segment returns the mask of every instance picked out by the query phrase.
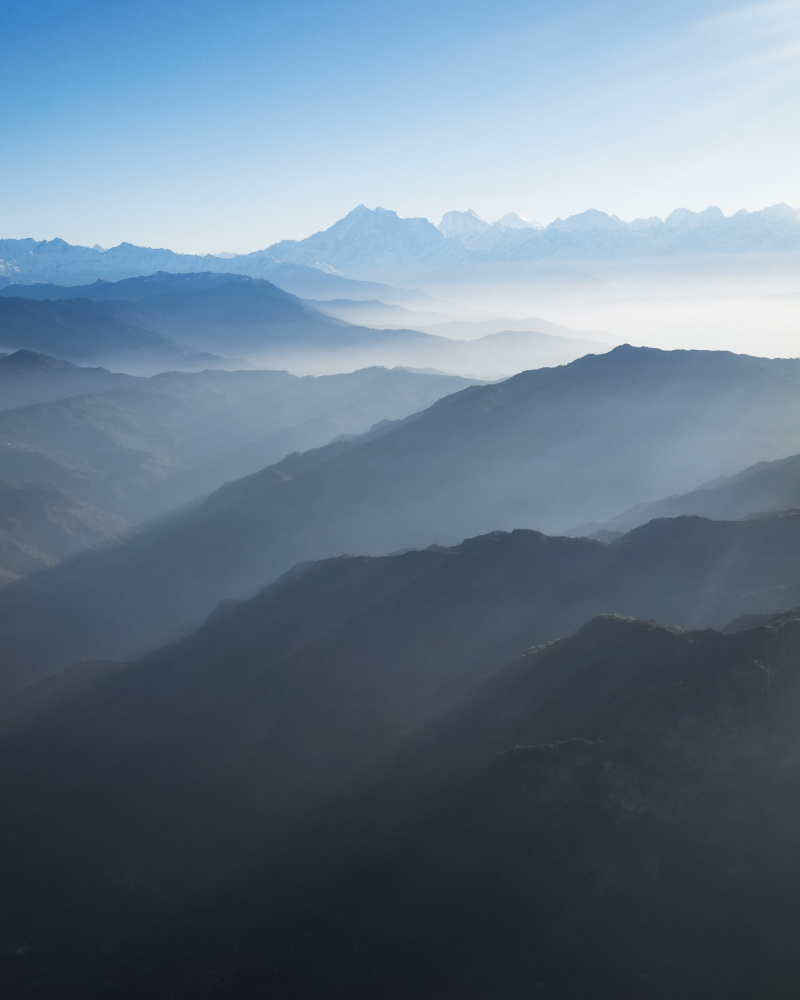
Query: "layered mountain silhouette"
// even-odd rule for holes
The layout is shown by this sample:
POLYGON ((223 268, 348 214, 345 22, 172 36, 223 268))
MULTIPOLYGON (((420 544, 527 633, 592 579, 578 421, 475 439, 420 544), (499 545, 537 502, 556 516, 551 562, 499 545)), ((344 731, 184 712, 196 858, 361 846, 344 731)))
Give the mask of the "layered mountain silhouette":
POLYGON ((135 370, 160 370, 183 367, 191 369, 226 365, 225 359, 205 353, 176 342, 121 315, 110 306, 81 299, 61 302, 39 301, 16 297, 0 298, 0 344, 8 351, 26 350, 50 355, 82 365, 99 363, 135 370))
MULTIPOLYGON (((96 534, 70 532, 70 545, 43 546, 45 554, 73 552, 83 537, 86 545, 107 537, 113 525, 132 524, 200 498, 227 481, 252 472, 292 451, 323 445, 335 437, 360 433, 376 422, 405 416, 470 383, 454 377, 370 368, 349 375, 298 378, 287 373, 263 371, 171 373, 145 378, 111 374, 103 369, 85 369, 41 355, 19 352, 0 361, 0 385, 8 384, 7 402, 55 397, 54 401, 0 412, 0 476, 23 488, 19 496, 55 503, 86 521, 96 518, 96 534)), ((0 527, 0 543, 14 546, 29 544, 35 552, 41 548, 41 531, 24 516, 0 527)), ((0 557, 0 568, 18 576, 23 563, 0 557)), ((34 569, 36 560, 24 564, 34 569)))
POLYGON ((95 361, 164 371, 167 366, 189 368, 233 366, 217 353, 207 353, 214 343, 230 356, 245 355, 274 360, 314 351, 362 347, 383 347, 426 340, 426 335, 415 331, 382 332, 344 323, 322 314, 268 282, 234 275, 174 275, 163 273, 116 283, 102 282, 53 299, 40 300, 8 295, 0 298, 0 340, 9 348, 29 348, 79 362, 95 361))
POLYGON ((542 332, 536 326, 523 332, 501 332, 493 325, 486 331, 496 333, 467 343, 413 329, 373 329, 329 315, 323 304, 304 302, 268 282, 240 275, 198 274, 159 274, 77 287, 11 285, 5 290, 7 301, 0 297, 0 335, 10 347, 23 345, 56 352, 71 359, 117 361, 121 366, 180 367, 238 367, 225 357, 241 357, 265 367, 326 373, 370 365, 428 367, 474 376, 502 378, 521 369, 569 362, 587 353, 607 351, 607 343, 569 335, 578 333, 541 321, 542 332), (80 323, 88 323, 88 335, 82 338, 80 323))
MULTIPOLYGON (((461 345, 413 330, 382 331, 350 323, 261 279, 216 273, 163 274, 0 297, 1 328, 30 338, 0 356, 0 564, 0 994, 22 1000, 265 998, 272 1000, 437 1000, 681 998, 688 1000, 790 1000, 800 973, 796 719, 800 703, 800 361, 625 346, 488 385, 396 367, 313 378, 266 370, 164 372, 147 378, 82 367, 32 348, 58 338, 94 363, 102 349, 151 357, 332 351, 415 347, 418 358, 481 359, 481 351, 566 350, 559 330, 465 329, 461 345), (590 523, 595 538, 560 533, 590 523)), ((346 243, 387 268, 422 242, 432 248, 456 239, 472 254, 488 253, 488 240, 629 241, 632 231, 596 212, 544 230, 452 212, 440 228, 363 211, 313 244, 320 264, 346 243)), ((729 225, 713 213, 667 220, 681 234, 729 225)))
POLYGON ((522 983, 540 982, 542 996, 624 995, 640 984, 689 996, 746 997, 756 981, 767 997, 795 975, 796 760, 798 620, 788 612, 759 628, 726 636, 710 631, 682 633, 673 626, 729 613, 749 592, 796 572, 800 516, 723 523, 691 518, 653 522, 612 545, 520 531, 379 559, 341 558, 299 567, 249 601, 222 605, 198 633, 135 664, 85 664, 32 687, 5 704, 0 719, 0 821, 4 838, 0 922, 6 990, 42 995, 195 996, 206 984, 236 998, 271 991, 300 997, 397 996, 413 988, 478 998, 519 993, 522 983), (596 619, 569 638, 532 654, 525 648, 574 631, 584 615, 613 610, 661 611, 670 628, 618 617, 596 619))
POLYGON ((362 301, 341 299, 310 302, 322 312, 353 323, 359 322, 374 327, 412 328, 449 339, 472 340, 485 336, 511 331, 524 332, 534 331, 555 336, 579 340, 598 339, 604 344, 614 336, 607 331, 596 331, 578 330, 554 323, 540 317, 517 318, 499 317, 488 319, 453 319, 447 313, 428 310, 412 309, 375 300, 362 301))
POLYGON ((0 240, 0 995, 18 1000, 407 1000, 793 1000, 800 980, 800 755, 800 360, 641 348, 532 317, 538 311, 587 316, 590 301, 628 325, 654 289, 665 309, 641 335, 657 337, 683 309, 688 339, 702 290, 719 306, 733 277, 742 277, 733 299, 789 328, 792 293, 759 301, 769 274, 770 291, 789 291, 800 246, 800 210, 783 205, 726 217, 718 208, 626 222, 595 209, 542 226, 510 213, 491 223, 470 210, 447 212, 439 224, 361 205, 325 231, 249 254, 189 255, 133 246, 74 248, 63 241, 0 240))
MULTIPOLYGON (((621 348, 559 368, 526 373, 498 385, 470 387, 395 425, 384 425, 365 437, 294 456, 219 490, 195 509, 175 515, 113 549, 84 558, 6 589, 3 602, 4 656, 8 676, 54 670, 79 659, 128 658, 191 630, 223 599, 247 596, 298 562, 345 553, 381 554, 404 548, 453 543, 484 530, 532 526, 554 532, 587 520, 602 520, 634 498, 669 494, 669 485, 702 481, 727 467, 739 468, 766 448, 792 452, 800 436, 799 363, 706 352, 662 352, 646 349, 621 348)), ((729 607, 708 623, 721 625, 737 612, 729 607)), ((769 586, 790 584, 788 577, 769 586)))

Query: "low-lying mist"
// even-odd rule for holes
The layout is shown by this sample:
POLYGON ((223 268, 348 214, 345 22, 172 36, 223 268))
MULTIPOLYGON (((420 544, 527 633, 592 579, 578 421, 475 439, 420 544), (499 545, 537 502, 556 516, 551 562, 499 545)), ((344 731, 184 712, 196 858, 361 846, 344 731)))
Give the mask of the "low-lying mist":
POLYGON ((584 261, 564 267, 556 265, 521 266, 512 271, 507 265, 494 274, 487 268, 465 278, 441 274, 428 281, 427 290, 442 300, 456 300, 479 315, 515 318, 541 316, 570 330, 594 331, 593 338, 613 343, 623 342, 666 349, 726 350, 768 357, 796 357, 800 352, 800 255, 786 253, 779 255, 755 254, 721 262, 720 257, 624 261, 584 261))

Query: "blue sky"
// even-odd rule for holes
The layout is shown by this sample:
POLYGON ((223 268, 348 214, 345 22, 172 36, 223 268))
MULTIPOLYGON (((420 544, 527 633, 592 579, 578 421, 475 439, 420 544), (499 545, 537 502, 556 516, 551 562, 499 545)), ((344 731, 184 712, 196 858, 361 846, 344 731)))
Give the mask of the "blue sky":
POLYGON ((194 252, 259 249, 281 238, 300 238, 330 224, 360 202, 438 221, 444 211, 471 207, 490 220, 512 210, 544 222, 594 206, 627 218, 718 204, 727 212, 785 201, 800 207, 800 0, 772 0, 750 4, 696 0, 597 2, 527 2, 296 0, 292 3, 194 0, 20 0, 3 6, 0 72, 0 236, 62 237, 73 243, 113 245, 121 240, 194 252))

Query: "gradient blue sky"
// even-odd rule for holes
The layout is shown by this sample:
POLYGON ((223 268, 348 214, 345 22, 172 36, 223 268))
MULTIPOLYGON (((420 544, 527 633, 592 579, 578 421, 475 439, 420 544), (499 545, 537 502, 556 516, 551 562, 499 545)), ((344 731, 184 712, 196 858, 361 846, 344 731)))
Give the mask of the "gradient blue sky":
POLYGON ((282 238, 301 238, 332 223, 360 202, 438 221, 445 210, 471 207, 490 220, 512 210, 544 222, 594 206, 627 218, 718 204, 727 212, 785 201, 800 207, 800 0, 740 4, 717 0, 526 2, 303 0, 276 2, 198 0, 21 0, 3 5, 0 71, 0 237, 64 238, 73 243, 112 245, 122 240, 189 251, 254 250, 282 238))

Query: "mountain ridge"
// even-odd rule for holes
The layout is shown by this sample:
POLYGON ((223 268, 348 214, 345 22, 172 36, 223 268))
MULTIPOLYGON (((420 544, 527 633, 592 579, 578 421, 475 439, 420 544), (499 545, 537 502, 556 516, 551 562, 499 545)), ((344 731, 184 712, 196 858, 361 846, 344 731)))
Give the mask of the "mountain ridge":
MULTIPOLYGON (((526 368, 569 362, 587 352, 607 350, 608 345, 541 320, 542 329, 462 342, 420 329, 394 325, 388 328, 362 325, 357 308, 348 320, 326 310, 324 304, 300 299, 265 280, 244 275, 208 273, 176 274, 161 271, 116 282, 99 281, 87 286, 8 286, 0 295, 0 336, 5 336, 7 346, 32 346, 80 361, 95 360, 130 367, 137 362, 145 372, 149 350, 151 367, 243 367, 230 358, 242 357, 253 366, 312 374, 326 374, 374 366, 432 367, 470 378, 502 378, 526 368)), ((493 323, 492 334, 503 332, 493 323)))
MULTIPOLYGON (((698 212, 678 208, 665 218, 638 219, 628 223, 594 208, 538 228, 483 223, 476 215, 464 241, 460 231, 448 236, 425 218, 402 219, 390 210, 359 206, 329 228, 301 240, 284 240, 254 253, 227 256, 176 254, 168 250, 137 247, 126 243, 104 251, 71 246, 64 241, 0 240, 0 281, 55 281, 68 277, 67 285, 98 278, 122 278, 161 270, 235 272, 268 279, 306 297, 337 297, 324 292, 351 290, 350 298, 376 298, 399 302, 424 299, 424 293, 383 287, 377 297, 374 286, 356 295, 359 284, 336 273, 341 270, 376 272, 390 264, 439 265, 468 262, 611 258, 706 254, 793 253, 800 250, 800 220, 797 210, 783 203, 752 212, 743 209, 727 217, 714 207, 698 212)), ((461 218, 469 213, 447 213, 461 218)))
MULTIPOLYGON (((223 487, 191 511, 173 516, 100 555, 83 558, 5 589, 1 621, 8 622, 2 656, 9 676, 27 668, 41 673, 66 665, 64 660, 126 658, 190 631, 223 599, 246 597, 299 562, 355 552, 370 556, 432 544, 449 545, 485 531, 526 527, 558 533, 560 523, 576 524, 578 511, 619 510, 622 498, 665 491, 658 484, 706 476, 716 462, 741 467, 743 450, 762 455, 765 439, 782 450, 800 435, 799 363, 699 352, 661 352, 649 349, 620 348, 555 369, 539 369, 494 385, 468 387, 411 416, 367 435, 296 456, 223 487), (44 638, 40 620, 47 608, 50 638, 44 638)), ((750 588, 783 606, 787 598, 771 591, 794 581, 787 579, 750 588)), ((679 551, 700 549, 689 519, 679 551)), ((758 531, 751 526, 706 531, 758 531)), ((726 620, 747 609, 732 608, 726 620)))
POLYGON ((643 523, 653 517, 673 516, 688 514, 728 520, 781 511, 800 507, 800 454, 758 463, 731 476, 709 483, 690 493, 670 497, 640 505, 624 512, 601 527, 607 531, 628 530, 636 523, 643 523))
POLYGON ((264 467, 289 452, 327 444, 335 436, 363 433, 379 420, 402 417, 471 382, 457 377, 368 368, 351 374, 303 378, 279 371, 164 373, 146 378, 112 374, 101 369, 64 368, 51 358, 21 379, 19 362, 13 355, 0 361, 0 389, 9 408, 0 412, 0 479, 46 482, 75 498, 134 524, 200 499, 225 482, 264 467), (10 362, 13 372, 7 376, 3 373, 10 362))
MULTIPOLYGON (((549 617, 565 596, 553 593, 551 552, 619 558, 625 547, 514 531, 487 535, 456 547, 375 559, 341 558, 298 568, 250 601, 220 609, 199 632, 132 665, 97 662, 38 685, 0 711, 0 741, 4 892, 0 913, 3 939, 30 941, 30 958, 8 947, 0 958, 0 975, 70 998, 91 986, 126 983, 126 997, 197 996, 197 979, 215 976, 235 1000, 257 994, 263 984, 303 998, 392 997, 443 985, 473 1000, 518 993, 518 985, 543 975, 548 1000, 582 989, 612 997, 640 988, 639 968, 690 997, 749 997, 751 982, 732 990, 756 954, 780 963, 776 980, 797 964, 791 927, 775 940, 800 878, 793 848, 796 808, 795 718, 800 696, 797 611, 729 636, 611 614, 591 619, 568 638, 549 617), (722 984, 716 992, 696 983, 698 957, 681 942, 715 928, 723 941, 734 905, 734 922, 757 935, 752 948, 704 946, 701 967, 722 984), (523 647, 547 634, 559 640, 533 652, 523 647), (787 906, 773 907, 778 885, 785 888, 787 906), (770 913, 768 942, 755 933, 770 913)), ((682 555, 697 554, 697 529, 750 532, 766 567, 785 554, 785 521, 717 525, 688 518, 682 555), (779 529, 765 549, 764 528, 779 529)), ((634 549, 649 532, 674 553, 669 522, 654 522, 629 540, 634 549)), ((636 561, 641 581, 661 564, 642 552, 636 561)), ((677 576, 665 581, 665 592, 691 606, 677 576)), ((730 578, 741 591, 753 578, 738 567, 730 578)), ((562 583, 574 585, 576 567, 566 560, 562 583)))

